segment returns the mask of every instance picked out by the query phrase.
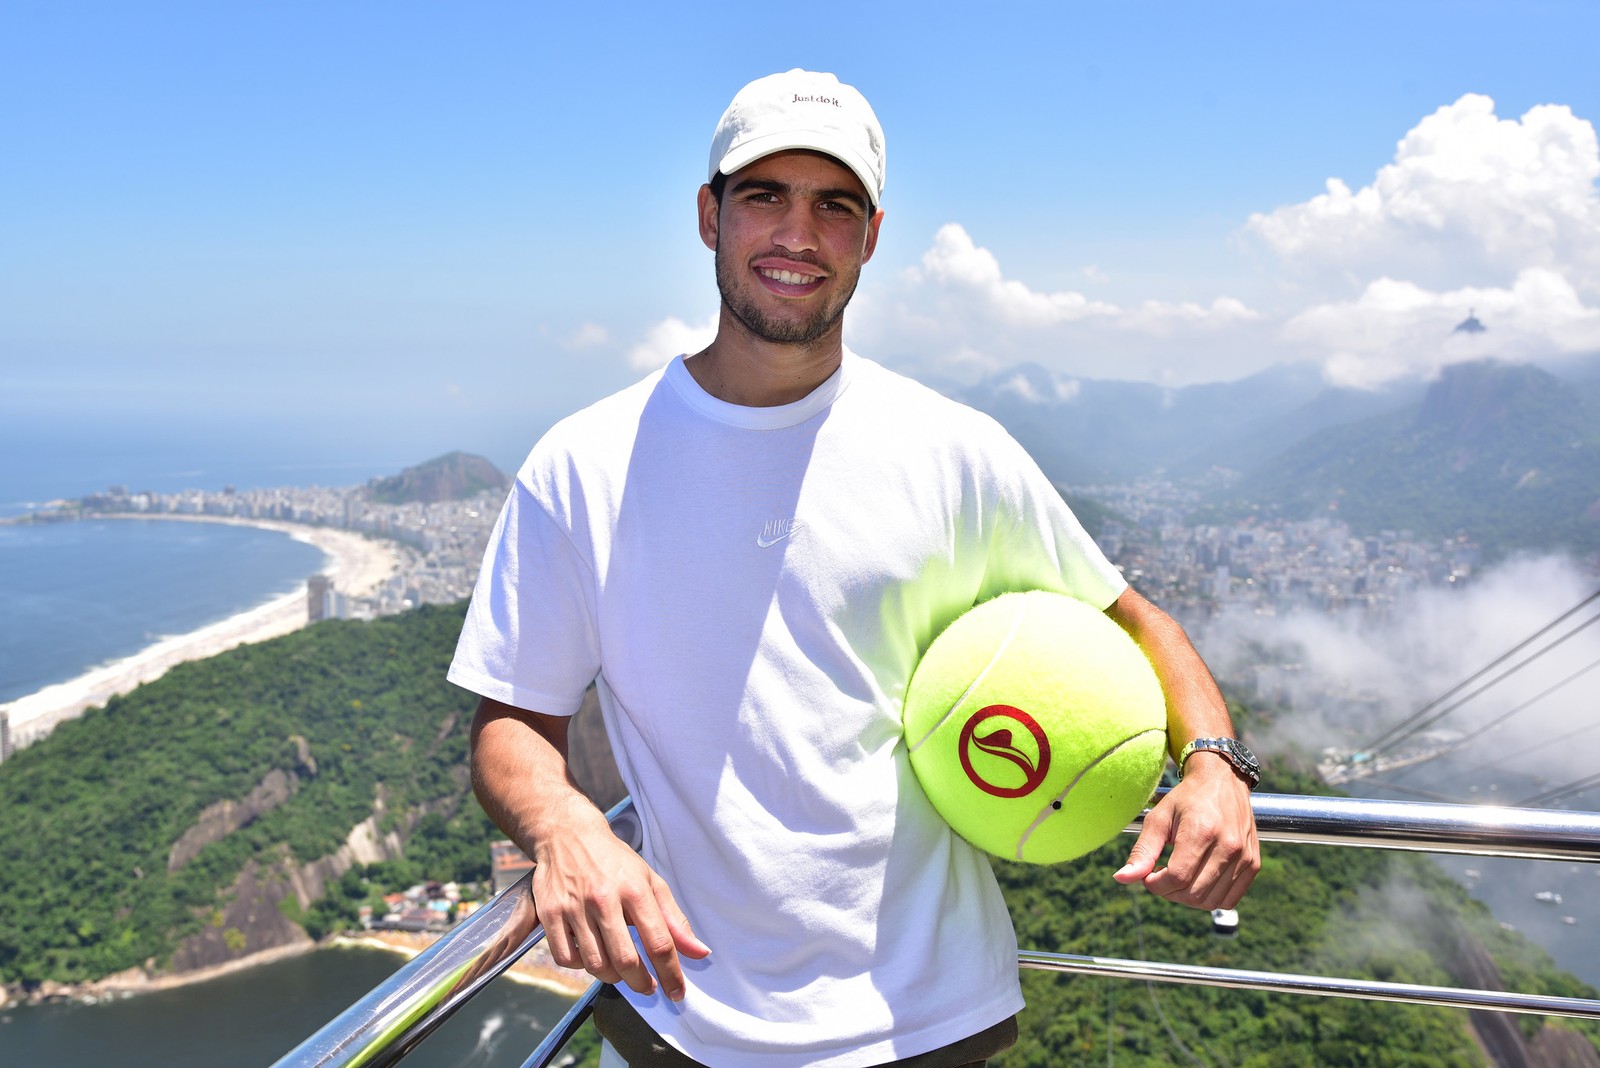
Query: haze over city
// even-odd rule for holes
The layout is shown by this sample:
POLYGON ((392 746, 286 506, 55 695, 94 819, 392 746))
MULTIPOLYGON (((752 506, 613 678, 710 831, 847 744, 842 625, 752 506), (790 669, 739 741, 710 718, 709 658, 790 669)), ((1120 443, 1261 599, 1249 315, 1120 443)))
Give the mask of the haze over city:
POLYGON ((776 8, 694 14, 659 8, 288 4, 266 8, 91 3, 14 8, 0 51, 0 91, 16 103, 0 120, 13 165, 0 169, 6 252, 0 260, 0 423, 45 449, 90 421, 134 453, 154 442, 255 437, 303 460, 334 453, 387 466, 465 447, 510 467, 550 421, 708 339, 716 292, 691 216, 712 124, 734 89, 749 78, 797 64, 837 72, 872 99, 888 132, 887 224, 848 321, 847 341, 860 352, 930 380, 965 381, 1024 360, 1043 363, 1069 392, 1074 375, 1180 384, 1233 379, 1281 361, 1314 360, 1335 383, 1373 385, 1477 355, 1550 360, 1600 351, 1600 156, 1593 125, 1600 103, 1590 52, 1600 15, 1588 4, 1218 5, 1000 5, 984 13, 897 3, 833 13, 776 8), (1491 327, 1479 335, 1449 333, 1471 312, 1491 327))

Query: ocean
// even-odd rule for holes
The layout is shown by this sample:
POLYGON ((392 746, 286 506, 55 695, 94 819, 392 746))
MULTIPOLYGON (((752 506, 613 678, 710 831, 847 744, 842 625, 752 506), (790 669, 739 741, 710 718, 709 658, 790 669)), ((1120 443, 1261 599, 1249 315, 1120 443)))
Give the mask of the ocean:
POLYGON ((91 520, 79 522, 0 526, 0 600, 7 608, 0 620, 0 703, 76 677, 91 668, 132 655, 164 638, 186 633, 292 591, 325 563, 323 551, 280 532, 248 527, 161 520, 91 520))
POLYGON ((429 458, 430 453, 381 455, 375 450, 332 447, 310 436, 311 428, 297 424, 285 427, 273 441, 229 425, 226 415, 219 415, 213 425, 151 425, 151 420, 96 418, 55 419, 41 414, 9 411, 0 403, 0 518, 24 514, 54 499, 82 497, 120 484, 132 492, 175 492, 187 489, 219 491, 231 484, 239 490, 288 486, 343 486, 364 484, 369 478, 390 476, 429 458))
MULTIPOLYGON (((95 1068, 112 1063, 122 1068, 213 1068, 217 1065, 267 1065, 276 1061, 365 994, 405 962, 399 955, 375 949, 335 946, 189 986, 90 1005, 70 1004, 13 1007, 0 1013, 0 1063, 19 1066, 48 1064, 56 1068, 95 1068)), ((404 1060, 408 1068, 516 1068, 571 1005, 568 1000, 537 987, 502 978, 489 985, 404 1060)))
MULTIPOLYGON (((324 564, 322 551, 282 533, 253 528, 177 522, 116 520, 0 527, 0 680, 0 704, 140 651, 165 637, 187 633, 290 592, 324 564)), ((271 449, 253 455, 242 443, 221 450, 106 439, 56 439, 45 449, 17 427, 0 428, 0 520, 27 514, 56 499, 79 497, 121 484, 133 492, 319 485, 356 485, 404 467, 367 461, 318 462, 281 456, 271 449)))

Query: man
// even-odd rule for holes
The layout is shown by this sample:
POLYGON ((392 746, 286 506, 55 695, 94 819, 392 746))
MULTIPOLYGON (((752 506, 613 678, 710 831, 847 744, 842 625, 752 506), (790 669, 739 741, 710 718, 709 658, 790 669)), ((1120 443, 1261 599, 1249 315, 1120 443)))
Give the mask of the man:
POLYGON ((948 830, 915 784, 900 737, 900 699, 921 650, 963 610, 1007 590, 1046 587, 1103 607, 1151 655, 1169 698, 1169 737, 1188 774, 1152 813, 1117 879, 1199 908, 1232 907, 1259 867, 1247 785, 1235 770, 1228 713, 1207 671, 1178 626, 1123 583, 1031 460, 993 421, 845 350, 841 317, 879 235, 885 157, 882 133, 866 100, 831 76, 796 70, 754 81, 737 95, 718 126, 697 213, 723 301, 712 344, 552 428, 522 467, 490 546, 450 677, 483 697, 473 729, 477 795, 498 824, 536 860, 533 890, 554 958, 621 988, 595 1010, 610 1064, 975 1066, 1013 1041, 1021 999, 1014 935, 987 859, 948 830), (642 857, 618 841, 566 771, 567 720, 594 681, 608 734, 646 830, 642 857))

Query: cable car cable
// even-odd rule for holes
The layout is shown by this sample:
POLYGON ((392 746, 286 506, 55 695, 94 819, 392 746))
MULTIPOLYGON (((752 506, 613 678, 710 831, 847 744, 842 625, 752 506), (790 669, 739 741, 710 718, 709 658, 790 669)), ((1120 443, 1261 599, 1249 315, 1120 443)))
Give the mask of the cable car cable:
POLYGON ((1425 714, 1435 706, 1451 697, 1474 681, 1517 653, 1547 632, 1594 601, 1600 599, 1600 588, 1519 643, 1442 694, 1422 706, 1404 720, 1388 729, 1363 748, 1368 751, 1375 750, 1387 743, 1392 735, 1425 714))

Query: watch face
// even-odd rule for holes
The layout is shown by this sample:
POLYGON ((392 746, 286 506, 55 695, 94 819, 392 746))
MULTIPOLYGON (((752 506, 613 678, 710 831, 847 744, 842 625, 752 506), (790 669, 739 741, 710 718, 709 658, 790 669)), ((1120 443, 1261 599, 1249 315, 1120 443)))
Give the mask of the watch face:
POLYGON ((1236 740, 1229 739, 1224 741, 1224 747, 1228 756, 1249 781, 1249 785, 1253 788, 1259 781, 1260 777, 1258 761, 1251 750, 1236 740))

